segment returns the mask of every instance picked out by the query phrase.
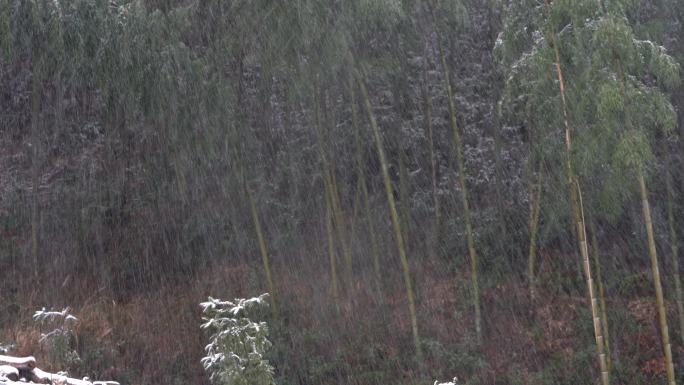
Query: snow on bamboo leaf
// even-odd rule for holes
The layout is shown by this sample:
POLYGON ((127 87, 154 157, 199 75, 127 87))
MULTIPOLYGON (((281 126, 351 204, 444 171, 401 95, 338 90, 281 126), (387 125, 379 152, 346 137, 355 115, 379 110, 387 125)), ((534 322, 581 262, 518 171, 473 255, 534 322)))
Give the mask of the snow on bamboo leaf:
POLYGON ((77 339, 74 328, 79 322, 77 318, 71 314, 71 308, 67 307, 60 311, 48 310, 44 306, 41 310, 34 312, 33 319, 41 328, 41 336, 39 342, 46 346, 51 360, 63 367, 73 367, 82 361, 74 347, 77 339))
POLYGON ((274 372, 273 368, 265 356, 272 344, 268 339, 268 325, 264 322, 256 322, 251 319, 258 315, 259 311, 268 306, 267 293, 260 296, 248 299, 237 298, 232 301, 225 301, 209 297, 208 301, 200 303, 202 310, 202 321, 201 328, 210 332, 210 343, 205 347, 206 355, 201 361, 206 371, 210 373, 211 383, 223 385, 269 385, 274 384, 273 376, 274 372))
POLYGON ((434 385, 457 385, 458 383, 458 378, 454 377, 452 381, 443 383, 439 383, 436 381, 435 380, 434 385))

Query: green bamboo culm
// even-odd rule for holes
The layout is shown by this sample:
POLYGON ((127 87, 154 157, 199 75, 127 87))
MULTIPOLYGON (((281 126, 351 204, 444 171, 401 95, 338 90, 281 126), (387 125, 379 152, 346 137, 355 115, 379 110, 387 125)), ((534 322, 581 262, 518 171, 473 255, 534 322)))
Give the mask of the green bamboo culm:
POLYGON ((326 226, 327 247, 330 269, 332 294, 337 306, 339 299, 339 285, 337 275, 336 257, 334 241, 332 211, 329 194, 325 192, 326 208, 325 218, 326 226))
MULTIPOLYGON (((417 360, 422 363, 423 357, 421 342, 419 335, 413 287, 412 280, 401 227, 401 223, 396 206, 387 163, 383 147, 380 131, 374 114, 373 109, 368 93, 364 77, 358 69, 354 69, 354 74, 360 89, 370 124, 376 149, 382 172, 383 179, 395 240, 399 254, 404 283, 407 295, 407 300, 409 308, 409 314, 416 355, 417 360)), ((349 63, 354 63, 351 58, 349 63)))
POLYGON ((536 286, 537 285, 535 273, 535 268, 537 244, 538 225, 541 206, 541 199, 543 176, 543 160, 540 158, 537 173, 536 183, 532 184, 532 177, 530 177, 529 198, 529 225, 530 236, 528 254, 528 276, 531 301, 535 301, 537 297, 536 286))
POLYGON ((314 97, 314 121, 321 165, 321 171, 323 176, 324 192, 326 208, 325 218, 326 224, 326 231, 328 254, 330 267, 331 283, 331 288, 336 305, 339 299, 339 281, 337 271, 337 267, 334 238, 335 206, 334 194, 327 155, 325 149, 320 114, 320 96, 318 92, 318 88, 315 84, 313 93, 314 97))
POLYGON ((423 94, 425 127, 427 135, 429 151, 431 184, 434 215, 434 223, 432 251, 434 254, 440 241, 441 227, 441 214, 437 176, 437 162, 435 152, 434 135, 432 121, 432 99, 428 85, 429 81, 427 63, 425 63, 423 73, 423 78, 421 82, 421 93, 423 94))
POLYGON ((610 345, 609 340, 610 340, 607 316, 607 309, 605 297, 605 290, 603 276, 601 268, 599 247, 596 227, 594 221, 590 221, 592 251, 597 279, 597 285, 601 315, 606 356, 606 362, 609 372, 612 366, 610 345))
MULTIPOLYGON (((453 144, 454 148, 457 166, 459 187, 461 191, 461 200, 466 231, 466 237, 467 249, 470 261, 470 269, 472 289, 472 295, 474 311, 476 336, 478 345, 482 343, 482 321, 478 272, 478 259, 476 251, 470 210, 468 198, 468 191, 465 179, 465 170, 460 133, 457 121, 456 111, 453 92, 451 85, 449 68, 446 59, 446 57, 439 33, 437 33, 437 42, 443 75, 443 80, 447 91, 448 105, 453 144)), ((431 8, 434 23, 436 25, 434 12, 434 8, 431 8)))
POLYGON ((321 163, 324 186, 326 193, 330 200, 333 223, 337 234, 337 240, 342 250, 342 255, 344 262, 344 276, 348 288, 353 288, 352 279, 352 262, 351 249, 348 243, 346 231, 346 224, 343 218, 336 180, 334 173, 334 166, 326 150, 323 126, 320 111, 322 105, 324 108, 323 119, 328 118, 326 103, 323 92, 317 92, 321 86, 315 86, 314 93, 314 110, 316 135, 321 163))
MULTIPOLYGON (((561 63, 560 54, 555 31, 551 30, 549 34, 553 51, 553 62, 559 87, 559 94, 561 102, 562 118, 564 130, 565 156, 565 168, 570 204, 570 214, 573 221, 584 273, 590 305, 592 320, 602 385, 610 385, 609 368, 605 351, 604 332, 598 302, 595 291, 595 285, 593 280, 586 236, 586 228, 584 220, 584 209, 582 203, 580 186, 575 173, 572 161, 572 131, 570 126, 568 108, 565 90, 565 85, 561 63)), ((544 2, 547 15, 550 15, 550 3, 546 0, 544 2)))
POLYGON ((667 206, 668 227, 669 231, 670 249, 673 271, 673 278, 675 286, 676 301, 679 318, 680 340, 684 343, 684 297, 682 293, 679 262, 678 259, 678 240, 675 226, 675 222, 673 206, 674 195, 672 183, 671 166, 671 156, 666 139, 664 141, 665 163, 667 206))
POLYGON ((34 53, 34 58, 32 79, 31 108, 31 179, 32 183, 31 196, 31 246, 32 268, 34 284, 38 284, 40 271, 39 253, 40 209, 39 191, 40 187, 40 138, 39 140, 42 92, 40 60, 40 53, 34 53))
POLYGON ((278 309, 276 300, 276 296, 270 264, 270 259, 260 220, 256 202, 249 186, 243 167, 241 166, 244 190, 246 196, 248 201, 257 239, 259 249, 262 259, 263 266, 268 288, 272 314, 274 318, 278 318, 278 309))
POLYGON ((361 135, 361 128, 358 121, 358 115, 354 77, 350 73, 348 86, 350 99, 352 128, 354 132, 354 136, 356 151, 356 164, 359 187, 361 191, 369 237, 370 238, 374 275, 378 284, 381 280, 381 270, 379 257, 380 255, 378 241, 373 221, 369 195, 364 168, 365 167, 364 158, 361 135))
MULTIPOLYGON (((665 310, 664 299, 656 249, 655 238, 647 189, 644 175, 645 167, 642 160, 633 161, 627 160, 628 165, 636 169, 641 203, 644 220, 647 239, 647 243, 653 281, 655 291, 663 353, 665 362, 668 385, 675 385, 676 383, 666 311, 665 310)), ((627 82, 624 63, 621 62, 618 55, 612 55, 617 74, 617 78, 622 99, 622 104, 624 123, 628 134, 636 133, 640 133, 640 131, 635 130, 631 112, 630 96, 627 90, 627 82)), ((607 11, 602 2, 599 0, 604 16, 609 18, 610 14, 607 11)), ((640 140, 632 146, 637 147, 644 144, 640 140)))
POLYGON ((595 339, 599 361, 599 366, 601 374, 601 380, 603 385, 608 385, 610 382, 608 360, 605 349, 606 347, 603 335, 603 325, 600 313, 599 302, 596 297, 595 286, 592 276, 591 267, 589 256, 583 205, 581 192, 578 181, 573 185, 576 189, 575 197, 577 195, 577 209, 580 214, 576 222, 576 226, 583 268, 586 278, 587 287, 589 295, 595 339))
POLYGON ((659 269, 652 221, 646 186, 643 174, 643 171, 639 170, 638 175, 638 179, 643 212, 645 223, 650 261, 656 295, 656 304, 658 309, 659 323, 666 366, 666 370, 668 381, 668 385, 676 385, 672 354, 663 293, 661 279, 659 269))

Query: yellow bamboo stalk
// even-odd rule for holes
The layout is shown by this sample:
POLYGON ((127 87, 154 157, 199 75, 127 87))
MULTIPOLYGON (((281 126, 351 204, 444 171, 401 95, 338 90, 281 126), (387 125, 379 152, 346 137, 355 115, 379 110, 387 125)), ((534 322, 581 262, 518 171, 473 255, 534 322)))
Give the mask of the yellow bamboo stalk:
POLYGON ((332 293, 336 303, 339 301, 339 293, 337 273, 335 249, 334 242, 332 216, 332 207, 329 194, 326 191, 325 195, 326 201, 326 231, 328 252, 330 268, 332 293))
MULTIPOLYGON (((638 166, 637 176, 647 236, 647 241, 654 286, 656 294, 656 304, 658 308, 659 325, 660 327, 663 352, 665 360, 667 377, 669 385, 676 385, 667 318, 664 305, 664 301, 661 280, 659 269, 650 208, 645 180, 642 169, 638 166)), ((633 129, 633 123, 631 119, 631 112, 629 108, 629 96, 627 92, 625 75, 623 68, 622 63, 618 62, 617 77, 620 83, 621 93, 623 97, 623 105, 625 125, 629 131, 633 129)), ((606 13, 605 7, 603 12, 606 13)))
POLYGON ((674 195, 672 183, 672 177, 670 167, 670 155, 666 139, 664 143, 665 159, 666 187, 667 193, 667 209, 671 256, 673 267, 673 276, 675 285, 676 301, 679 317, 680 339, 684 340, 684 302, 681 285, 680 271, 678 257, 678 241, 675 228, 675 221, 673 211, 673 205, 674 195))
POLYGON ((39 61, 40 59, 36 54, 33 65, 32 91, 31 126, 31 169, 32 187, 31 226, 31 251, 33 262, 32 270, 35 285, 39 282, 39 237, 40 215, 39 189, 40 187, 40 169, 39 150, 40 146, 39 135, 39 124, 42 94, 40 67, 39 61))
POLYGON ((457 122, 455 105, 453 99, 453 93, 450 81, 450 72, 446 60, 439 33, 437 33, 437 39, 445 87, 447 88, 448 105, 453 142, 458 171, 458 181, 461 192, 461 198, 466 229, 466 236, 467 248, 470 259, 470 268, 473 296, 473 303, 475 315, 475 324, 477 343, 482 344, 482 322, 480 298, 480 291, 478 279, 478 259, 475 247, 468 197, 468 191, 465 180, 465 169, 462 151, 461 139, 457 122))
POLYGON ((274 318, 277 318, 278 314, 278 310, 276 300, 276 294, 271 271, 269 255, 262 229, 256 202, 248 185, 247 179, 241 166, 243 181, 244 191, 248 199, 251 214, 257 237, 258 244, 266 277, 268 289, 270 294, 271 309, 274 318))
POLYGON ((355 88, 353 76, 349 76, 349 84, 350 99, 352 118, 352 124, 355 136, 356 156, 357 173, 358 181, 361 191, 366 215, 366 219, 371 246, 373 262, 374 273, 377 281, 380 282, 381 274, 379 256, 379 247, 372 215, 369 196, 364 169, 363 152, 360 131, 361 129, 358 123, 358 114, 357 109, 355 88))
POLYGON ((422 84, 422 92, 424 96, 424 104, 425 124, 428 137, 430 163, 431 171, 430 169, 433 206, 434 212, 434 227, 436 243, 439 239, 438 235, 440 231, 441 220, 440 203, 438 192, 437 169, 437 165, 434 147, 434 138, 432 120, 432 100, 428 87, 427 66, 426 66, 424 78, 422 84))
POLYGON ((609 372, 605 350, 605 344, 603 334, 603 325, 601 319, 599 305, 596 297, 594 284, 591 271, 591 267, 589 259, 586 232, 586 228, 584 220, 584 211, 579 183, 575 180, 576 195, 578 198, 578 211, 580 215, 576 225, 577 232, 579 239, 580 249, 590 302, 594 330, 602 382, 603 385, 607 385, 610 383, 609 372))
POLYGON ((355 239, 359 211, 361 203, 361 186, 358 182, 355 190, 354 197, 352 207, 352 213, 350 223, 350 240, 355 239))
POLYGON ((541 205, 542 179, 543 177, 543 162, 540 158, 537 174, 537 180, 533 188, 532 177, 530 177, 530 185, 528 190, 529 200, 529 223, 530 237, 528 255, 528 276, 530 288, 530 294, 532 301, 536 301, 536 287, 537 281, 535 273, 535 267, 537 243, 538 226, 539 216, 541 205))
POLYGON ((409 227, 410 212, 410 208, 408 186, 408 173, 406 165, 406 155, 404 151, 401 147, 400 140, 398 140, 398 145, 399 155, 398 159, 399 167, 399 184, 400 208, 400 218, 402 222, 402 229, 404 232, 404 238, 406 243, 409 244, 410 225, 409 227))
POLYGON ((638 179, 643 212, 646 228, 648 247, 656 296, 656 302, 658 310, 659 321, 661 332, 661 336, 666 364, 666 370, 669 385, 675 385, 674 369, 666 314, 660 274, 659 269, 650 208, 643 172, 639 170, 638 175, 638 179))
MULTIPOLYGON (((559 85, 559 91, 561 102, 563 123, 565 131, 564 138, 566 150, 565 158, 565 166, 571 206, 571 216, 575 226, 575 233, 577 238, 586 281, 592 315, 593 325, 602 384, 610 385, 609 371, 605 352, 604 333, 595 292, 586 238, 586 229, 584 219, 584 211, 581 199, 581 191, 572 164, 572 143, 571 130, 569 122, 564 79, 560 60, 560 56, 555 31, 550 31, 551 41, 554 51, 554 62, 559 85)), ((550 15, 550 6, 548 0, 544 0, 546 12, 550 15)))
MULTIPOLYGON (((352 262, 351 249, 348 243, 346 231, 346 224, 342 217, 342 213, 334 170, 333 162, 331 162, 325 149, 325 142, 320 114, 319 110, 320 106, 320 95, 314 92, 314 109, 316 132, 320 155, 322 163, 323 180, 327 193, 331 200, 332 214, 335 229, 337 230, 338 240, 341 247, 345 265, 345 272, 347 283, 350 288, 353 287, 351 279, 352 275, 352 262)), ((326 105, 325 100, 322 100, 324 108, 326 105)), ((324 111, 324 116, 329 115, 324 111)))
POLYGON ((358 83, 364 103, 370 124, 383 176, 383 180, 396 244, 398 249, 405 287, 406 288, 410 319, 417 360, 422 363, 423 354, 418 329, 412 280, 404 243, 400 220, 394 199, 392 186, 388 169, 379 128, 375 117, 363 76, 356 68, 354 73, 358 83))
POLYGON ((609 340, 610 340, 607 316, 607 308, 605 298, 605 293, 601 268, 599 251, 596 227, 593 221, 590 221, 592 251, 597 279, 597 285, 598 291, 602 325, 604 333, 604 341, 606 356, 606 362, 609 372, 612 366, 611 357, 611 353, 609 340))

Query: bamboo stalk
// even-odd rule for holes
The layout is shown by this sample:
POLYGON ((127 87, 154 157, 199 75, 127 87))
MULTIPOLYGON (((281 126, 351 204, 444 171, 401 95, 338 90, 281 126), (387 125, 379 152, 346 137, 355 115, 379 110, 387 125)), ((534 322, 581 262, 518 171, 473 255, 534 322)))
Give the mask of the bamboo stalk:
POLYGON ((605 293, 602 273, 600 261, 597 233, 594 222, 590 220, 592 251, 597 279, 597 284, 601 314, 601 318, 604 335, 604 341, 606 356, 606 362, 609 372, 612 366, 611 356, 609 331, 607 317, 607 309, 605 297, 605 293))
POLYGON ((337 303, 339 299, 339 293, 335 251, 333 231, 332 216, 331 199, 328 193, 325 193, 326 203, 326 231, 329 262, 330 266, 331 282, 333 297, 337 303))
POLYGON ((278 311, 276 299, 276 294, 271 271, 269 255, 260 220, 256 202, 248 185, 247 179, 242 166, 240 166, 242 173, 244 191, 248 199, 251 214, 257 237, 258 244, 266 277, 270 300, 272 313, 275 319, 278 315, 278 311))
POLYGON ((39 282, 39 241, 40 209, 39 195, 40 181, 40 166, 39 153, 40 143, 39 139, 41 99, 41 80, 40 57, 34 57, 31 102, 32 100, 31 115, 31 178, 32 182, 31 201, 31 251, 33 262, 32 270, 35 283, 39 282))
POLYGON ((580 249, 590 302, 594 330, 602 382, 603 385, 607 385, 610 383, 609 372, 605 350, 605 344, 602 330, 603 326, 601 319, 599 307, 595 292, 594 284, 591 271, 591 267, 589 259, 586 232, 586 228, 583 215, 584 211, 580 187, 578 182, 575 183, 576 191, 576 195, 578 198, 578 211, 580 215, 579 219, 576 223, 577 232, 579 239, 580 249))
POLYGON ((674 369, 671 348, 667 318, 665 309, 663 293, 659 269, 652 221, 649 202, 643 172, 639 169, 638 177, 642 207, 645 222, 649 254, 656 296, 656 302, 658 310, 659 322, 661 332, 661 336, 666 364, 666 370, 669 385, 675 385, 674 369))
POLYGON ((529 223, 530 237, 528 255, 528 276, 530 288, 530 294, 532 301, 536 301, 536 291, 537 279, 535 273, 535 269, 537 242, 538 226, 541 203, 541 198, 543 174, 543 162, 540 158, 537 174, 537 180, 534 188, 532 186, 532 178, 530 178, 530 183, 529 194, 530 198, 529 209, 529 223), (532 191, 534 190, 534 196, 532 196, 532 191))
MULTIPOLYGON (((572 138, 568 115, 568 109, 565 92, 565 84, 560 59, 560 54, 555 31, 550 31, 551 41, 553 48, 555 69, 558 80, 564 130, 565 153, 565 168, 570 199, 572 220, 575 224, 575 234, 577 239, 586 281, 592 315, 594 332, 602 384, 609 385, 610 381, 609 371, 605 351, 605 346, 603 334, 603 325, 598 307, 589 259, 584 218, 584 210, 581 198, 581 190, 572 165, 572 138)), ((545 8, 550 15, 550 6, 548 0, 544 0, 545 8)))
POLYGON ((434 146, 434 137, 432 121, 432 100, 428 86, 427 65, 426 63, 424 73, 424 78, 422 82, 422 90, 424 102, 425 125, 427 133, 428 141, 430 164, 430 170, 433 206, 434 212, 434 218, 435 248, 439 240, 441 221, 440 202, 438 192, 437 169, 437 164, 434 146))
POLYGON ((675 226, 675 221, 673 211, 673 205, 674 195, 672 183, 672 177, 670 167, 670 152, 665 139, 665 169, 666 179, 667 201, 667 207, 668 223, 670 243, 670 250, 673 268, 673 277, 675 285, 676 301, 679 317, 680 339, 684 342, 684 297, 682 293, 679 262, 678 259, 678 241, 675 226))
POLYGON ((458 177, 458 181, 461 192, 461 198, 464 215, 464 220, 466 228, 466 236, 467 248, 470 260, 470 270, 472 286, 476 336, 478 344, 482 344, 482 322, 480 298, 480 291, 478 279, 478 258, 476 252, 470 211, 468 199, 468 191, 465 180, 465 169, 462 151, 462 145, 456 117, 456 112, 448 67, 439 34, 437 39, 444 80, 447 92, 450 121, 453 137, 452 137, 457 165, 458 177))
MULTIPOLYGON (((665 361, 668 385, 676 385, 667 318, 664 305, 664 301, 661 280, 658 263, 656 247, 647 189, 642 168, 637 166, 637 177, 638 181, 647 237, 647 241, 653 279, 654 287, 656 294, 656 302, 658 309, 659 324, 661 335, 663 353, 665 361)), ((627 92, 627 86, 622 64, 623 63, 617 62, 617 77, 620 84, 621 93, 623 98, 623 105, 625 125, 629 131, 633 129, 633 123, 631 119, 631 112, 629 108, 629 96, 627 92)), ((604 7, 604 14, 608 14, 604 7)))
POLYGON ((412 333, 416 352, 416 356, 419 362, 422 362, 423 357, 422 348, 418 331, 417 319, 412 280, 404 243, 400 220, 394 199, 392 186, 388 169, 379 128, 375 117, 363 76, 358 70, 355 70, 355 74, 362 96, 370 124, 382 172, 384 185, 396 244, 398 249, 400 260, 407 296, 412 333))
POLYGON ((410 216, 410 207, 408 187, 408 175, 406 164, 406 155, 401 145, 400 140, 397 140, 398 144, 397 144, 399 152, 398 162, 399 166, 399 182, 400 216, 402 224, 402 229, 404 232, 404 237, 406 244, 410 251, 410 244, 409 240, 410 228, 409 222, 410 216))
MULTIPOLYGON (((321 94, 316 92, 319 87, 316 87, 314 94, 314 109, 316 132, 317 139, 322 166, 323 181, 328 195, 330 197, 334 227, 337 231, 338 241, 340 244, 345 265, 345 274, 347 283, 352 289, 352 261, 351 250, 347 241, 346 229, 346 225, 342 217, 341 208, 335 175, 334 174, 334 168, 325 148, 325 143, 319 108, 321 104, 321 94)), ((327 107, 327 103, 323 99, 324 117, 328 118, 327 107)))
POLYGON ((357 176, 361 191, 366 214, 366 218, 371 247, 373 262, 374 273, 378 284, 381 280, 381 274, 379 256, 379 247, 374 224, 373 222, 369 196, 364 169, 363 152, 361 139, 360 126, 358 122, 358 115, 355 89, 353 76, 349 76, 349 82, 350 102, 351 106, 352 122, 355 138, 356 154, 357 176))
POLYGON ((345 273, 348 285, 352 286, 352 255, 346 228, 347 224, 342 213, 340 197, 335 170, 334 162, 330 162, 329 178, 333 200, 333 216, 341 246, 345 264, 345 273))

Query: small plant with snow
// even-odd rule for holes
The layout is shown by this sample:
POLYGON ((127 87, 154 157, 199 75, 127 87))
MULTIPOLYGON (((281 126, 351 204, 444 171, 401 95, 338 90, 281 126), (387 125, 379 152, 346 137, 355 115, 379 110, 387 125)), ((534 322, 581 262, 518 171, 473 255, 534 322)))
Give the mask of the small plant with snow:
POLYGON ((260 296, 249 299, 236 299, 232 301, 224 301, 209 297, 208 301, 200 304, 202 311, 202 323, 201 328, 207 330, 210 334, 210 343, 205 347, 206 355, 201 361, 206 371, 210 372, 210 378, 213 383, 219 385, 274 385, 274 372, 273 368, 265 356, 271 346, 268 336, 268 330, 266 322, 255 322, 250 318, 267 306, 267 293, 260 296))
POLYGON ((458 380, 455 376, 451 382, 441 383, 439 383, 436 381, 435 380, 434 385, 458 385, 458 380))
POLYGON ((80 363, 80 358, 78 354, 72 347, 76 339, 74 328, 78 323, 78 319, 70 314, 71 310, 67 307, 61 311, 53 311, 44 309, 34 312, 33 320, 40 325, 41 331, 40 343, 47 347, 49 356, 52 362, 61 366, 72 367, 80 363))

